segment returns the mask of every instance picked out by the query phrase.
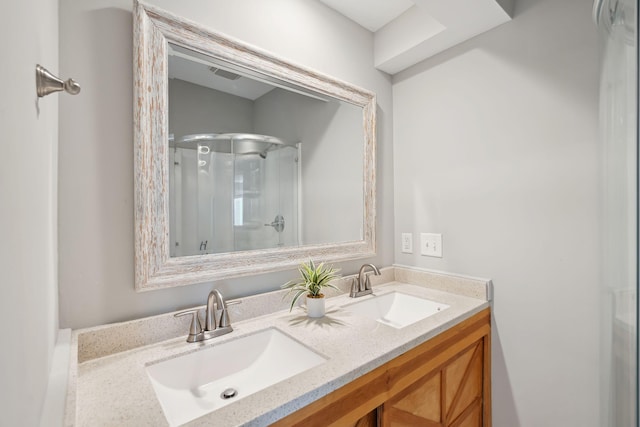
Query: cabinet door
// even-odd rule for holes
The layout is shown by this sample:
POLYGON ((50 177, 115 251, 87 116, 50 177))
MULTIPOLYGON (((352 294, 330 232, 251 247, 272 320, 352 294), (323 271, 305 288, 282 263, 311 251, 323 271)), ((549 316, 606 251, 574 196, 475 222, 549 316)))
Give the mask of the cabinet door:
POLYGON ((378 422, 377 409, 370 412, 362 418, 355 423, 354 427, 376 427, 378 426, 378 422))
POLYGON ((483 427, 483 396, 484 342, 481 340, 451 358, 445 365, 421 378, 409 387, 394 396, 383 405, 382 416, 382 426, 405 427, 421 426, 428 427, 483 427))

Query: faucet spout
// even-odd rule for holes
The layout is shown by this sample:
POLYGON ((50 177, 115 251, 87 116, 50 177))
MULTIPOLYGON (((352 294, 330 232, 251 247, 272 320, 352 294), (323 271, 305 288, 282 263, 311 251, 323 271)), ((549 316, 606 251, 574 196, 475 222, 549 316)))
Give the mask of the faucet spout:
POLYGON ((370 282, 368 276, 365 276, 365 280, 363 283, 363 274, 367 268, 371 268, 376 276, 381 274, 379 270, 375 265, 371 264, 365 264, 360 267, 358 278, 358 282, 359 290, 362 291, 367 290, 371 290, 370 282))
POLYGON ((357 278, 354 278, 352 284, 351 288, 350 297, 354 298, 372 293, 372 290, 370 282, 369 276, 365 274, 366 269, 369 268, 373 271, 376 276, 381 274, 379 270, 375 265, 371 264, 363 264, 360 269, 357 278))
POLYGON ((205 321, 205 331, 211 331, 215 330, 218 326, 216 319, 216 310, 222 310, 220 326, 224 326, 228 326, 228 317, 226 311, 226 304, 222 295, 217 289, 213 289, 209 294, 207 300, 206 312, 205 321), (226 324, 222 325, 222 316, 226 317, 226 324))
POLYGON ((208 295, 206 308, 205 325, 204 329, 201 328, 198 316, 198 309, 187 310, 173 315, 177 317, 189 314, 193 315, 187 342, 198 342, 221 336, 234 331, 231 326, 227 309, 227 305, 239 304, 242 300, 233 300, 227 303, 218 289, 213 289, 208 295), (219 320, 215 318, 218 311, 220 311, 220 315, 219 320))

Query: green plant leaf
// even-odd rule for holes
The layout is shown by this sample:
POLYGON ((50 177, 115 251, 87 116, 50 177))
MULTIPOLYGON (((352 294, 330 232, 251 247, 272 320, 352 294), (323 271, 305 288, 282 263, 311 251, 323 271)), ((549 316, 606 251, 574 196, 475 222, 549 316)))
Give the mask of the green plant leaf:
POLYGON ((293 297, 290 308, 290 312, 291 312, 296 302, 299 298, 302 295, 307 291, 304 289, 299 291, 298 291, 294 297, 293 297))
POLYGON ((294 295, 290 308, 290 312, 300 296, 305 292, 312 296, 317 296, 322 293, 322 287, 328 287, 339 290, 336 286, 332 285, 330 282, 338 277, 336 273, 340 271, 330 266, 326 266, 324 262, 316 266, 311 258, 307 263, 301 263, 298 267, 298 271, 300 275, 299 279, 290 281, 281 286, 281 288, 290 290, 283 298, 285 298, 294 292, 294 295))

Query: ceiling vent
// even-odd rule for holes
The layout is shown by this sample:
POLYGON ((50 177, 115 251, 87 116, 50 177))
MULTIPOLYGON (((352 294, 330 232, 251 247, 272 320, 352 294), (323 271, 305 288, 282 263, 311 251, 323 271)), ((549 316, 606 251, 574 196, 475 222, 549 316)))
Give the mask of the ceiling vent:
POLYGON ((209 70, 216 75, 229 80, 236 80, 240 78, 241 76, 232 72, 211 66, 209 70))

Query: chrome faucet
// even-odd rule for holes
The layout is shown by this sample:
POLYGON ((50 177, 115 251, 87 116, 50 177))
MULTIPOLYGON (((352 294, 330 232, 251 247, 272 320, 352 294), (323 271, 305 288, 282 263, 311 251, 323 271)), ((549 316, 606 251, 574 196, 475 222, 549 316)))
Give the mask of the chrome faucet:
POLYGON ((351 286, 350 297, 354 298, 370 294, 372 293, 372 290, 369 275, 364 275, 364 273, 367 267, 370 267, 373 271, 375 275, 380 275, 381 273, 375 265, 371 264, 363 264, 360 269, 357 278, 354 278, 351 286), (363 274, 365 279, 363 281, 363 274))
POLYGON ((210 332, 219 328, 230 327, 227 311, 227 306, 221 293, 217 289, 213 289, 208 296, 205 317, 205 325, 204 332, 210 332), (217 310, 221 310, 221 314, 219 323, 216 323, 215 315, 217 310))
POLYGON ((199 342, 226 334, 233 331, 230 322, 226 306, 241 303, 240 299, 226 303, 222 295, 217 289, 213 289, 208 295, 205 316, 205 325, 204 330, 201 325, 198 308, 183 311, 175 314, 174 317, 180 317, 190 314, 193 316, 190 326, 189 334, 187 338, 187 342, 199 342), (216 318, 216 313, 220 310, 220 316, 218 321, 216 318))

